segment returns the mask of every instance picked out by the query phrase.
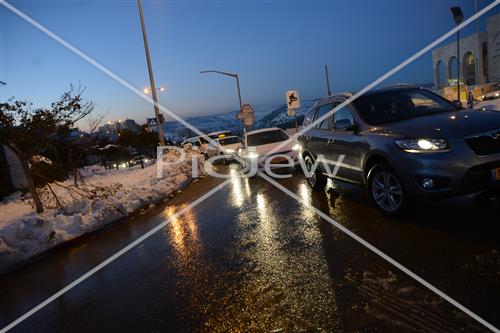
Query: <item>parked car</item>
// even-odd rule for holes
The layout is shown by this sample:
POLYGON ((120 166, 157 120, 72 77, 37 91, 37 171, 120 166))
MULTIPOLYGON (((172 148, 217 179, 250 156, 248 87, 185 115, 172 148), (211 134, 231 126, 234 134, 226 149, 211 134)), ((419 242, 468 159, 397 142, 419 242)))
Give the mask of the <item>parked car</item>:
POLYGON ((141 159, 143 164, 149 164, 153 162, 153 159, 143 155, 136 155, 129 161, 129 165, 131 166, 136 165, 140 165, 141 163, 141 159))
MULTIPOLYGON (((289 136, 286 132, 279 128, 274 127, 255 130, 246 133, 245 138, 246 147, 239 150, 240 157, 247 161, 254 159, 256 159, 259 167, 263 167, 266 160, 275 155, 289 155, 295 166, 298 162, 297 152, 299 147, 296 142, 291 141, 289 136), (289 140, 279 151, 271 153, 274 149, 287 140, 289 140)), ((285 156, 277 156, 270 161, 274 168, 280 167, 280 163, 287 167, 289 162, 285 156)))
POLYGON ((482 100, 484 101, 493 100, 500 98, 500 84, 497 84, 490 92, 482 96, 482 100))
MULTIPOLYGON (((410 87, 391 87, 364 94, 347 106, 343 107, 299 137, 300 153, 309 171, 320 156, 324 156, 328 167, 339 165, 338 173, 327 175, 326 167, 320 163, 319 168, 306 180, 314 190, 324 190, 328 177, 367 187, 369 194, 378 208, 386 215, 399 215, 408 207, 414 197, 439 198, 488 190, 498 191, 500 184, 500 113, 492 111, 479 112, 460 108, 442 97, 422 88, 410 87), (344 160, 338 160, 342 154, 344 160)), ((323 99, 310 109, 304 121, 305 127, 347 99, 350 95, 340 94, 323 99)))
MULTIPOLYGON (((237 151, 244 146, 243 141, 240 137, 236 136, 228 136, 226 137, 214 139, 214 143, 209 143, 207 149, 204 154, 206 159, 210 158, 217 155, 228 155, 239 152, 237 151)), ((227 161, 227 159, 221 159, 222 163, 225 164, 227 161)))
POLYGON ((209 141, 204 138, 200 136, 195 136, 197 137, 188 138, 181 142, 180 146, 183 147, 187 144, 191 144, 194 150, 198 150, 201 154, 205 154, 209 141))

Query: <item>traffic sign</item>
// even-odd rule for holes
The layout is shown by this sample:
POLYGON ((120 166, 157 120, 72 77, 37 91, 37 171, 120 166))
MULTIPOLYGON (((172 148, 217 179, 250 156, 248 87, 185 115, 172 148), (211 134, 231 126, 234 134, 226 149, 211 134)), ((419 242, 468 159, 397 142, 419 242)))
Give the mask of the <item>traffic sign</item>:
POLYGON ((300 108, 300 99, 298 91, 294 90, 288 90, 286 94, 286 98, 287 108, 288 110, 292 109, 296 109, 300 108))
POLYGON ((249 104, 245 104, 242 109, 240 119, 245 127, 249 127, 253 126, 255 119, 254 115, 254 111, 251 105, 249 104))

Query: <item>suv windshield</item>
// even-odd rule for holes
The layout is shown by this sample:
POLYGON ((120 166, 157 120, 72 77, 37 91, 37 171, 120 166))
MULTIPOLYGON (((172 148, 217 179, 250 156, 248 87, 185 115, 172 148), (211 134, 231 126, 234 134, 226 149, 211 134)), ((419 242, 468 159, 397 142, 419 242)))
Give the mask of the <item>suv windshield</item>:
POLYGON ((241 143, 241 139, 238 137, 227 137, 229 138, 220 139, 218 140, 220 144, 224 146, 225 145, 240 143, 241 143))
POLYGON ((248 146, 255 146, 268 144, 287 140, 289 137, 284 131, 280 130, 274 130, 270 131, 267 131, 249 135, 248 134, 247 141, 248 146))
POLYGON ((457 111, 460 109, 450 102, 432 93, 422 89, 414 88, 416 89, 393 90, 395 91, 376 93, 362 96, 353 102, 362 119, 369 124, 373 125, 407 119, 420 116, 452 111, 457 111))

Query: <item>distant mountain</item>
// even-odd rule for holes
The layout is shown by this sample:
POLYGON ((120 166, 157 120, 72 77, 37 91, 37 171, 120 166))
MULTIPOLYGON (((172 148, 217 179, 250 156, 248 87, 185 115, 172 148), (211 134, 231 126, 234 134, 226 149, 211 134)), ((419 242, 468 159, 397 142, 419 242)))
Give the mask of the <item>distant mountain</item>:
MULTIPOLYGON (((242 135, 242 122, 236 119, 236 115, 239 111, 231 111, 229 112, 211 115, 191 117, 184 118, 188 123, 205 133, 223 130, 230 130, 237 135, 242 135)), ((287 106, 284 104, 273 109, 267 108, 255 108, 255 116, 256 120, 252 129, 256 129, 268 127, 290 128, 295 126, 294 117, 287 114, 287 106)), ((197 136, 194 132, 187 128, 182 124, 176 121, 164 123, 164 131, 166 136, 176 141, 180 141, 188 137, 197 136)), ((297 119, 300 125, 304 118, 305 112, 313 105, 316 100, 307 100, 301 102, 301 107, 297 113, 297 119)))

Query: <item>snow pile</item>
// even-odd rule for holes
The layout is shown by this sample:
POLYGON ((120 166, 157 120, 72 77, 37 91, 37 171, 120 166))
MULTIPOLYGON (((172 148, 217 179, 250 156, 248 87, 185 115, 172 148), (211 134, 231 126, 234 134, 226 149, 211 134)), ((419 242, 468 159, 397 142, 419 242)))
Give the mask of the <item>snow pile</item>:
POLYGON ((484 109, 500 111, 500 98, 497 98, 497 99, 480 102, 475 105, 474 104, 474 109, 484 109))
POLYGON ((107 224, 127 217, 154 204, 162 203, 171 195, 187 185, 193 180, 192 170, 193 156, 201 176, 203 159, 199 157, 198 153, 191 150, 186 150, 186 157, 184 161, 176 164, 167 162, 177 161, 180 154, 173 149, 164 155, 163 178, 157 178, 157 164, 152 164, 143 169, 138 166, 133 168, 117 170, 105 170, 99 167, 86 168, 83 173, 87 187, 94 189, 91 198, 84 196, 76 197, 67 191, 64 186, 70 186, 74 180, 69 179, 58 186, 52 186, 58 197, 62 207, 58 208, 48 209, 42 214, 36 214, 28 194, 24 198, 18 193, 11 195, 4 203, 0 203, 0 270, 39 254, 57 245, 98 229, 107 224))

